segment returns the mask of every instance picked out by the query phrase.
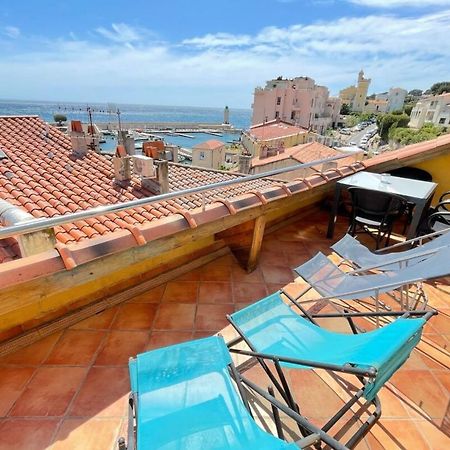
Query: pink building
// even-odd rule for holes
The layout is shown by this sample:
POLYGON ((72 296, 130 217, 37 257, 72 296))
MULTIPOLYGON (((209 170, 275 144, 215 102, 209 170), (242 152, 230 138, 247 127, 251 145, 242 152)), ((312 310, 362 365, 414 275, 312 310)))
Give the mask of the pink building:
POLYGON ((340 99, 329 96, 329 90, 324 86, 316 85, 314 79, 307 77, 298 77, 293 79, 276 79, 268 81, 264 88, 256 87, 254 94, 252 125, 258 124, 277 119, 283 120, 304 128, 310 128, 319 133, 323 133, 328 128, 336 126, 339 118, 341 103, 340 99))

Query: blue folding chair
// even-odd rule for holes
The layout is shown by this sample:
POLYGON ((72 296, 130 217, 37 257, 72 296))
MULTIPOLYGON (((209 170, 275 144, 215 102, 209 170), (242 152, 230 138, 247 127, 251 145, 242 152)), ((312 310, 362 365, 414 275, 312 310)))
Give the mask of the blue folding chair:
POLYGON ((139 355, 129 363, 131 386, 128 439, 128 446, 122 437, 119 441, 119 449, 157 450, 283 450, 304 448, 317 442, 321 439, 333 448, 342 450, 346 448, 263 390, 239 374, 233 364, 227 347, 220 336, 210 337, 155 350, 139 355), (242 382, 246 383, 255 392, 260 394, 298 422, 310 434, 296 443, 288 443, 266 432, 257 425, 251 415, 242 382))
POLYGON ((385 313, 349 314, 344 313, 315 315, 317 317, 332 317, 343 316, 349 319, 353 333, 358 333, 352 321, 352 316, 400 316, 397 320, 381 328, 366 333, 356 334, 344 334, 329 331, 318 326, 314 318, 292 299, 294 308, 296 304, 307 317, 300 316, 288 306, 277 292, 229 316, 228 319, 251 350, 250 351, 231 348, 232 352, 257 357, 276 387, 291 407, 295 410, 296 405, 287 389, 287 384, 279 367, 300 368, 317 368, 357 375, 364 385, 341 410, 336 413, 321 430, 328 432, 360 398, 365 398, 367 407, 374 405, 375 409, 365 422, 345 445, 352 449, 380 417, 382 408, 376 395, 380 389, 407 359, 414 348, 420 340, 423 326, 436 311, 399 313, 389 312, 385 313), (258 355, 273 361, 277 370, 279 381, 266 364, 258 355), (415 318, 409 316, 423 316, 415 318))

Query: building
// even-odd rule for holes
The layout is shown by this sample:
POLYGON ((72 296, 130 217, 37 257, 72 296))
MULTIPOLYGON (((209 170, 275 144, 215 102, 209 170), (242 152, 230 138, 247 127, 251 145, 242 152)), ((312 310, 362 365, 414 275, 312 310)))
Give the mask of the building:
POLYGON ((209 140, 196 145, 192 149, 192 165, 194 166, 207 168, 214 169, 219 169, 224 166, 225 160, 225 143, 212 139, 214 140, 209 140))
MULTIPOLYGON (((376 95, 375 100, 382 101, 386 101, 387 103, 386 111, 380 111, 382 112, 386 112, 403 111, 405 99, 407 94, 407 91, 401 88, 390 88, 389 92, 380 93, 376 95)), ((371 112, 367 110, 367 104, 366 107, 366 112, 371 112)))
POLYGON ((419 101, 411 111, 410 120, 408 126, 412 128, 420 128, 427 123, 431 123, 435 125, 448 126, 450 125, 450 92, 435 96, 426 98, 419 101))
MULTIPOLYGON (((286 149, 276 150, 252 159, 250 163, 249 172, 251 174, 261 173, 277 169, 293 166, 303 163, 307 163, 323 159, 332 158, 339 156, 343 156, 343 153, 317 142, 309 142, 309 143, 297 145, 286 149)), ((333 168, 333 169, 349 165, 357 161, 362 159, 363 153, 361 150, 361 153, 345 157, 335 161, 326 162, 319 165, 306 168, 301 168, 277 175, 277 179, 288 181, 294 180, 298 178, 304 178, 316 173, 320 173, 333 168)))
POLYGON ((364 73, 362 69, 358 75, 357 86, 352 85, 340 91, 339 96, 342 104, 348 104, 353 112, 363 112, 366 104, 368 90, 371 80, 364 78, 364 73))
POLYGON ((385 113, 388 111, 389 105, 388 100, 376 98, 377 99, 370 99, 366 101, 366 104, 364 108, 364 112, 367 113, 377 114, 381 113, 385 113))
POLYGON ((254 92, 252 123, 254 125, 278 119, 291 124, 308 129, 312 129, 319 133, 323 133, 327 128, 335 127, 339 119, 340 108, 341 104, 338 98, 330 97, 328 87, 316 85, 314 80, 309 77, 298 77, 291 79, 284 79, 280 78, 267 81, 265 88, 257 87, 254 92))
POLYGON ((291 124, 282 120, 276 119, 269 122, 255 125, 244 131, 241 136, 241 142, 247 154, 252 156, 259 157, 261 153, 262 149, 273 149, 286 148, 301 144, 306 142, 309 134, 308 130, 291 124))

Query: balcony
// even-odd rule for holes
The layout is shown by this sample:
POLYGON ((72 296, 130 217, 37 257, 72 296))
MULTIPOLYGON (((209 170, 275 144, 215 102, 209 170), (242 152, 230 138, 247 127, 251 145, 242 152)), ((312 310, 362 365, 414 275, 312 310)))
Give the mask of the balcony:
MULTIPOLYGON (((134 234, 122 230, 114 240, 104 237, 89 245, 62 247, 55 251, 0 265, 2 280, 2 323, 20 322, 25 312, 33 318, 19 330, 32 344, 14 337, 17 329, 5 329, 0 364, 0 396, 2 443, 6 448, 29 449, 112 449, 118 436, 127 435, 128 358, 142 351, 220 332, 227 338, 233 337, 224 316, 282 287, 295 294, 305 286, 299 278, 295 280, 292 268, 307 260, 319 250, 329 255, 332 242, 325 238, 329 215, 318 206, 333 190, 335 180, 357 170, 384 171, 399 165, 413 164, 428 169, 443 190, 448 182, 449 143, 445 137, 429 143, 422 143, 338 170, 332 170, 293 182, 248 189, 236 199, 227 200, 217 195, 218 204, 205 204, 194 211, 175 218, 165 217, 134 234), (256 239, 254 231, 262 223, 266 224, 259 236, 261 243, 259 257, 252 261, 248 256, 248 249, 256 239), (242 254, 249 270, 242 269, 242 254), (20 264, 34 268, 26 272, 20 264)), ((449 277, 425 283, 430 305, 441 312, 427 324, 422 341, 411 357, 380 393, 384 416, 359 445, 357 449, 426 448, 435 450, 449 447, 449 391, 450 281, 449 277)), ((350 378, 333 376, 321 371, 290 371, 288 378, 303 413, 318 425, 323 424, 354 391, 350 378)), ((268 383, 255 365, 245 373, 264 387, 268 383)), ((331 329, 349 332, 348 322, 334 318, 327 326, 331 329)), ((335 238, 339 239, 347 228, 347 220, 338 219, 335 238)), ((375 325, 369 321, 358 321, 358 325, 370 331, 375 325)), ((274 428, 269 416, 263 416, 269 427, 274 428)), ((356 303, 356 310, 364 310, 364 304, 356 303)), ((290 436, 295 439, 295 429, 291 429, 290 436)))
MULTIPOLYGON (((292 294, 302 288, 301 282, 294 283, 292 268, 307 260, 317 251, 329 252, 330 241, 325 238, 328 214, 316 208, 296 220, 266 235, 262 247, 259 267, 249 275, 242 269, 234 256, 230 253, 135 296, 124 302, 0 359, 2 430, 2 444, 5 448, 51 450, 82 448, 88 450, 111 450, 119 436, 126 435, 127 398, 129 390, 127 363, 129 358, 142 351, 220 332, 226 336, 231 336, 224 316, 286 285, 292 294)), ((383 417, 357 448, 362 449, 424 448, 437 449, 448 448, 450 441, 448 435, 449 393, 448 378, 450 322, 448 315, 450 308, 450 278, 427 283, 425 288, 430 298, 430 305, 440 310, 440 315, 431 319, 421 343, 409 360, 381 392, 383 417)), ((350 377, 334 377, 322 371, 289 370, 288 379, 304 414, 316 424, 323 424, 343 403, 353 390, 350 377)), ((246 375, 263 386, 268 383, 257 366, 248 369, 246 375)), ((348 330, 348 324, 337 318, 330 323, 330 329, 348 330)), ((338 220, 337 230, 341 236, 347 226, 347 220, 338 220)), ((360 326, 371 329, 374 323, 360 322, 360 326)), ((365 309, 362 303, 357 309, 365 309)))

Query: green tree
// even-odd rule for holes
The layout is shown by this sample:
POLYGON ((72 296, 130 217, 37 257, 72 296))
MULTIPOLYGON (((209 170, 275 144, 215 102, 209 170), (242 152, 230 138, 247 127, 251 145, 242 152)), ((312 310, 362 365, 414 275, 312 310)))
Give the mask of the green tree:
POLYGON ((401 112, 399 113, 395 112, 395 113, 384 114, 377 116, 378 133, 381 137, 382 141, 387 142, 390 135, 389 135, 391 128, 402 128, 406 127, 409 122, 409 116, 401 112))
POLYGON ((422 90, 418 89, 414 89, 408 92, 408 94, 409 96, 418 97, 422 96, 423 92, 422 90))
POLYGON ((53 117, 54 121, 57 122, 58 126, 62 126, 62 123, 67 121, 67 119, 66 115, 58 113, 56 114, 54 114, 53 117))
POLYGON ((412 108, 415 106, 412 104, 405 104, 404 109, 404 113, 408 115, 409 117, 411 114, 412 108))
POLYGON ((349 105, 347 103, 343 103, 340 110, 340 114, 345 115, 347 115, 351 113, 351 109, 349 105))
POLYGON ((441 81, 443 82, 438 82, 433 84, 430 89, 431 93, 434 95, 439 95, 443 93, 444 92, 450 92, 450 81, 441 81))

